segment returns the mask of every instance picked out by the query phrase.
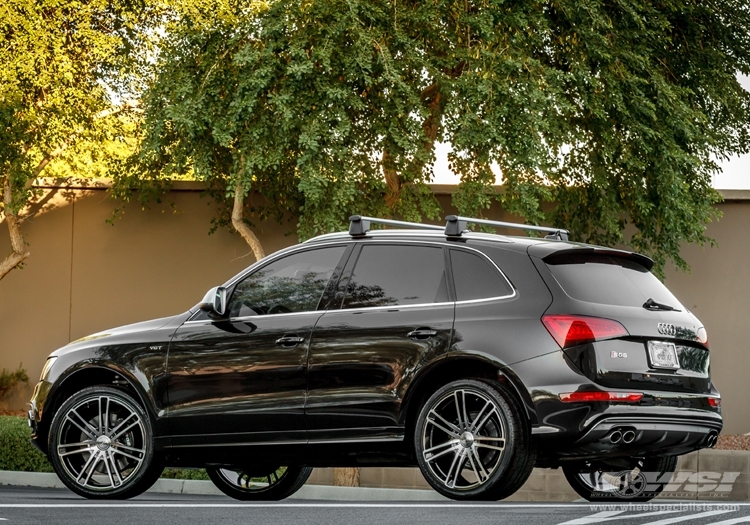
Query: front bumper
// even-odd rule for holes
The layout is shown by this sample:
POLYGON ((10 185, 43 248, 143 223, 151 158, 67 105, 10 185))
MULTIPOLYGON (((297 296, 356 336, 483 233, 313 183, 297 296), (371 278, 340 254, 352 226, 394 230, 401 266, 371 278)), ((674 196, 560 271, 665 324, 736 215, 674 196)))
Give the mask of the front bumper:
POLYGON ((28 424, 32 431, 31 442, 33 446, 46 455, 47 453, 47 436, 50 422, 49 417, 45 417, 45 406, 48 395, 53 384, 46 381, 40 381, 35 387, 29 404, 31 409, 27 412, 28 424))

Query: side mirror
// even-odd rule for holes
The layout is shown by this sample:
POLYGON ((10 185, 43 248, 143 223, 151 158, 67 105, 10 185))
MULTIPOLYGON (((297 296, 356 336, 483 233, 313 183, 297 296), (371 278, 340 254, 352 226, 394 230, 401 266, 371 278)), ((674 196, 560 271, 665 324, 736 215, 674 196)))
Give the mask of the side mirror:
POLYGON ((208 291, 200 303, 199 308, 208 313, 210 317, 222 317, 225 315, 227 306, 227 292, 225 287, 214 287, 208 291))

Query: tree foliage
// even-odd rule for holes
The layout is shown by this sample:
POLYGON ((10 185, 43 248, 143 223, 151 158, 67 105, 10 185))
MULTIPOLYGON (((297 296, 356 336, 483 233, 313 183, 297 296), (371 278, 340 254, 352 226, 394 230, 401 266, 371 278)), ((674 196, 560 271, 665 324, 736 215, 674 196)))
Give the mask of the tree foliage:
POLYGON ((136 178, 144 172, 156 179, 190 171, 234 200, 232 223, 238 230, 247 229, 245 194, 256 190, 265 199, 248 210, 260 217, 298 211, 301 236, 339 229, 352 211, 414 218, 437 218, 440 209, 428 188, 436 140, 452 143, 449 161, 462 180, 453 202, 462 214, 481 215, 494 200, 533 223, 548 221, 571 229, 575 240, 611 245, 624 243, 655 258, 659 269, 670 259, 685 269, 678 250, 684 242, 706 243, 705 226, 716 214, 711 205, 720 199, 710 185, 717 159, 749 150, 750 96, 737 82, 736 73, 750 74, 750 7, 745 1, 695 2, 688 0, 432 0, 291 0, 218 5, 211 15, 197 4, 175 10, 163 34, 152 83, 144 98, 146 113, 136 178), (504 192, 493 191, 495 162, 502 172, 504 192), (624 236, 628 222, 634 226, 632 235, 624 236))
POLYGON ((42 175, 50 163, 76 151, 74 147, 84 141, 93 144, 108 140, 113 144, 121 139, 128 123, 117 118, 123 111, 133 109, 131 104, 113 100, 114 93, 121 97, 138 91, 137 79, 148 48, 149 26, 154 9, 140 0, 4 0, 0 5, 0 159, 0 182, 3 198, 0 208, 9 229, 13 251, 0 265, 0 279, 29 256, 22 233, 19 212, 33 195, 33 181, 42 175))

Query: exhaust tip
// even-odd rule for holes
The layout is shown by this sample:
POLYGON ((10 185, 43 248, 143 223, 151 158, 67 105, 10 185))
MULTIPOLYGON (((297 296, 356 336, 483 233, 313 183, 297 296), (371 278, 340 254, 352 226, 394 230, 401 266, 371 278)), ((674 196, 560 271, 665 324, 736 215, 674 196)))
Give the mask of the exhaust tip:
POLYGON ((718 440, 718 434, 714 432, 711 432, 708 437, 706 441, 706 444, 708 448, 714 448, 718 440))
POLYGON ((619 430, 615 430, 609 436, 611 443, 618 443, 622 438, 622 434, 619 430))
POLYGON ((628 444, 633 442, 636 436, 634 431, 632 430, 626 430, 622 435, 622 442, 628 444))

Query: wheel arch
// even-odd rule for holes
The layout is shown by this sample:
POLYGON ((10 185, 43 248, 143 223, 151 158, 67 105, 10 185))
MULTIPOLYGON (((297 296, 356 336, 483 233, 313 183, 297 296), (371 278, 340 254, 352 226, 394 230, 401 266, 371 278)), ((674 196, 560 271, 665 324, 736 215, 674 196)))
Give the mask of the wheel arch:
POLYGON ((116 386, 126 391, 140 404, 151 420, 152 428, 156 429, 156 416, 151 402, 144 388, 136 378, 125 369, 109 363, 89 363, 67 372, 50 392, 45 402, 43 416, 38 429, 38 433, 42 439, 39 439, 38 444, 46 448, 50 428, 55 415, 66 400, 75 393, 89 387, 99 385, 116 386))
POLYGON ((462 379, 480 379, 497 382, 505 385, 515 397, 530 425, 537 425, 537 416, 530 394, 516 374, 507 366, 483 354, 471 354, 463 353, 447 355, 423 368, 421 372, 411 383, 404 398, 403 406, 400 423, 405 426, 407 436, 412 434, 421 408, 425 401, 440 387, 452 381, 462 379))

